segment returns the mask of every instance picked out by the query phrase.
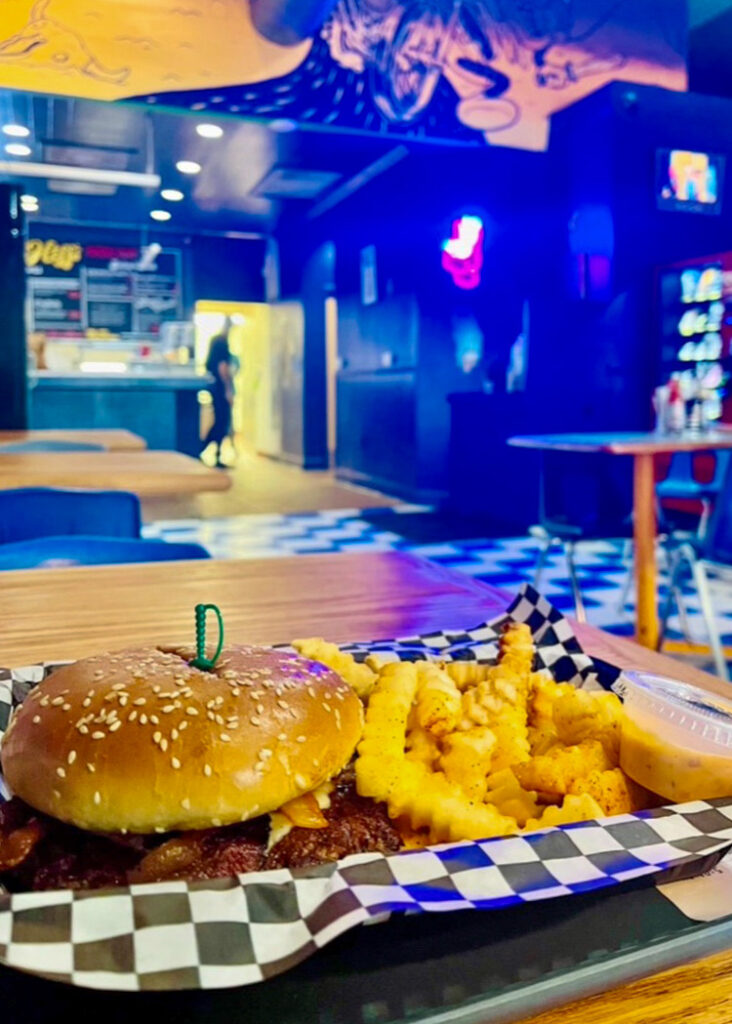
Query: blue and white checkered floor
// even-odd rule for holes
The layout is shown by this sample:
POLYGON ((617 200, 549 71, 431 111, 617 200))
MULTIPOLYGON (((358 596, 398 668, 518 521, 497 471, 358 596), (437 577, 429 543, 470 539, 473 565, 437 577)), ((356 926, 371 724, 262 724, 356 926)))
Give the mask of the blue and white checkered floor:
MULTIPOLYGON (((504 539, 464 539, 422 544, 407 540, 400 530, 400 515, 431 511, 417 506, 403 505, 364 514, 352 508, 292 515, 266 514, 195 520, 158 521, 143 528, 145 537, 201 543, 214 558, 260 558, 338 552, 410 551, 509 591, 514 590, 523 582, 533 580, 538 550, 537 541, 531 537, 504 539)), ((634 598, 632 586, 624 599, 623 589, 628 573, 619 542, 597 542, 581 545, 577 554, 579 577, 590 623, 623 636, 633 634, 634 598)), ((539 589, 561 610, 572 611, 574 607, 562 550, 555 548, 549 556, 539 589)), ((712 589, 720 632, 724 643, 732 646, 732 586, 713 580, 712 589)), ((690 638, 703 643, 707 640, 695 588, 687 585, 683 588, 690 638)), ((669 622, 669 639, 685 638, 676 613, 669 622)), ((666 595, 665 576, 661 570, 660 596, 666 595)))

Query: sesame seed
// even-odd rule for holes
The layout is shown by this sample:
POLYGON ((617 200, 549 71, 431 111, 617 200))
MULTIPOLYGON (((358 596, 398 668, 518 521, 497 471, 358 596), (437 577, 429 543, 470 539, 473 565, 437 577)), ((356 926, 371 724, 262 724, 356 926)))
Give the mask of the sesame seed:
POLYGON ((56 697, 51 700, 51 705, 54 706, 60 706, 65 703, 64 702, 64 698, 60 696, 56 697))
POLYGON ((181 799, 181 805, 184 809, 189 810, 190 810, 191 804, 189 798, 185 797, 182 801, 181 799))
POLYGON ((302 735, 301 735, 297 737, 296 742, 301 743, 307 742, 306 741, 306 736, 302 735))
POLYGON ((166 830, 164 827, 160 826, 155 826, 155 827, 154 831, 158 834, 163 834, 166 830))
POLYGON ((220 827, 222 824, 221 820, 218 818, 212 818, 212 824, 216 827, 220 827))
POLYGON ((260 719, 254 716, 251 716, 249 720, 251 724, 255 726, 255 727, 260 725, 260 719))
POLYGON ((232 670, 227 670, 223 673, 223 677, 226 679, 235 679, 236 677, 236 672, 232 670))
POLYGON ((192 717, 198 716, 199 712, 198 711, 195 707, 187 707, 186 710, 186 714, 192 717))
POLYGON ((297 786, 305 791, 308 787, 308 782, 306 778, 302 775, 298 773, 295 776, 294 780, 297 786))
POLYGON ((277 739, 280 741, 285 741, 287 738, 287 734, 283 732, 282 732, 278 735, 277 739))
POLYGON ((134 700, 133 704, 137 706, 142 706, 146 704, 146 698, 142 697, 141 697, 134 700))
POLYGON ((127 687, 125 683, 117 683, 113 685, 111 689, 114 691, 118 691, 123 690, 127 687))
POLYGON ((224 725, 224 719, 221 715, 217 714, 214 717, 216 723, 222 726, 224 725))
POLYGON ((35 715, 32 720, 33 723, 36 724, 40 723, 41 719, 41 716, 37 715, 35 715))
POLYGON ((175 728, 173 728, 171 732, 171 738, 173 741, 177 740, 179 736, 179 731, 175 728))
POLYGON ((230 736, 226 733, 221 732, 220 737, 219 737, 222 742, 230 742, 230 736))
POLYGON ((213 698, 206 702, 206 706, 209 710, 215 706, 215 698, 214 700, 213 698))
POLYGON ((238 688, 234 687, 233 689, 232 687, 232 695, 235 697, 239 697, 241 692, 238 688))
POLYGON ((119 704, 121 707, 125 707, 127 705, 128 701, 128 695, 124 694, 120 696, 119 700, 119 704))
POLYGON ((324 709, 328 712, 331 712, 332 708, 331 707, 327 702, 323 702, 322 705, 324 709))
POLYGON ((89 707, 91 704, 91 699, 87 696, 82 702, 82 706, 85 707, 89 707))
POLYGON ((153 741, 155 744, 159 744, 162 738, 162 734, 160 731, 156 731, 153 735, 153 741))
POLYGON ((116 731, 124 724, 120 720, 116 720, 110 724, 109 729, 110 733, 116 731))
POLYGON ((263 748, 259 754, 259 759, 262 760, 272 757, 272 751, 268 748, 263 748))
POLYGON ((66 772, 64 768, 62 767, 57 767, 56 772, 57 776, 60 778, 64 779, 66 776, 66 772))
POLYGON ((106 734, 102 731, 96 731, 91 734, 92 739, 97 740, 104 739, 106 734))
POLYGON ((162 688, 158 685, 152 687, 154 693, 159 694, 162 688))
POLYGON ((127 721, 134 722, 137 717, 138 713, 135 709, 129 713, 127 721))
POLYGON ((180 769, 181 765, 181 764, 180 760, 176 757, 175 756, 171 758, 171 765, 175 770, 180 769))
POLYGON ((258 704, 256 709, 258 714, 260 715, 264 713, 264 707, 261 703, 259 704, 258 704))
POLYGON ((82 725, 77 726, 77 728, 80 733, 85 735, 89 733, 89 729, 88 728, 85 724, 80 724, 82 725))
POLYGON ((104 671, 100 669, 96 669, 94 673, 94 677, 97 678, 102 678, 104 675, 104 671))
POLYGON ((160 723, 158 716, 153 714, 149 718, 149 719, 152 724, 159 725, 160 723))
POLYGON ((61 795, 60 791, 53 789, 53 794, 56 799, 60 799, 61 795))
POLYGON ((255 765, 255 771, 260 774, 263 773, 266 767, 266 762, 262 761, 258 761, 255 765))
POLYGON ((315 699, 316 697, 316 692, 313 686, 307 686, 307 691, 310 696, 315 699))
POLYGON ((94 794, 94 804, 98 806, 101 802, 101 794, 98 790, 94 794))
POLYGON ((49 702, 49 699, 47 695, 44 695, 40 701, 40 705, 44 707, 48 706, 49 702))
POLYGON ((203 770, 204 774, 206 777, 210 777, 212 774, 212 769, 210 765, 208 764, 204 764, 203 770))
POLYGON ((166 738, 162 738, 160 742, 160 748, 162 752, 166 752, 168 748, 168 741, 166 738))
POLYGON ((75 762, 77 755, 75 750, 71 750, 67 757, 67 762, 70 766, 75 762))
POLYGON ((278 700, 277 703, 280 708, 284 710, 288 710, 289 709, 289 705, 283 700, 278 700))
POLYGON ((298 719, 298 715, 297 713, 293 708, 289 708, 289 712, 290 716, 294 719, 298 719))
POLYGON ((139 722, 143 725, 147 724, 148 718, 148 716, 144 713, 142 713, 139 718, 139 722))
POLYGON ((188 722, 184 720, 185 721, 180 722, 178 727, 180 732, 184 731, 188 726, 188 722))
POLYGON ((95 766, 91 763, 87 763, 86 768, 87 766, 87 770, 91 773, 94 773, 96 770, 95 766))
POLYGON ((207 719, 211 721, 215 721, 215 716, 213 712, 208 710, 207 715, 207 719))
POLYGON ((175 708, 173 704, 170 704, 163 706, 161 710, 163 714, 168 714, 172 712, 175 708))

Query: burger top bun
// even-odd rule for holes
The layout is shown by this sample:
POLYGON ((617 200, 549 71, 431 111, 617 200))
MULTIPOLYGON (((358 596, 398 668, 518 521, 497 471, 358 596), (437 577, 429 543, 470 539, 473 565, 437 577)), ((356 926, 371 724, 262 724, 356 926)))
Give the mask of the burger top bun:
POLYGON ((332 777, 349 761, 362 732, 362 707, 355 693, 334 672, 320 664, 292 654, 263 647, 226 646, 212 671, 201 671, 188 665, 196 652, 185 648, 149 648, 98 655, 58 669, 34 690, 17 711, 5 735, 0 754, 4 776, 13 793, 38 810, 73 825, 92 831, 145 833, 206 828, 234 823, 271 811, 332 777))

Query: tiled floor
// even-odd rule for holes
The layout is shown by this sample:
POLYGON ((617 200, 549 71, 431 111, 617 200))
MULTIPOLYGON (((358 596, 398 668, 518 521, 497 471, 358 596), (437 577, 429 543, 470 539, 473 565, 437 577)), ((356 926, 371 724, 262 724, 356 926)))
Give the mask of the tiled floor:
MULTIPOLYGON (((414 544, 400 533, 400 516, 421 511, 417 506, 398 505, 375 516, 352 508, 290 515, 268 514, 223 517, 214 519, 158 521, 145 527, 144 536, 202 543, 215 558, 256 558, 343 551, 408 550, 511 592, 523 582, 533 580, 538 549, 536 540, 530 537, 506 539, 465 539, 429 544, 414 544)), ((631 636, 633 629, 634 597, 632 585, 624 601, 622 592, 628 574, 620 542, 594 542, 578 547, 578 571, 589 622, 612 632, 631 636)), ((549 556, 539 589, 561 610, 573 611, 573 603, 563 553, 557 548, 549 556)), ((732 587, 716 580, 712 587, 720 631, 726 644, 732 644, 732 587)), ((684 586, 683 592, 691 638, 702 643, 707 639, 694 587, 684 586)), ((684 636, 677 614, 670 619, 668 638, 680 640, 684 636)), ((661 569, 660 595, 666 595, 665 575, 661 569)), ((709 664, 704 658, 697 664, 709 664)))

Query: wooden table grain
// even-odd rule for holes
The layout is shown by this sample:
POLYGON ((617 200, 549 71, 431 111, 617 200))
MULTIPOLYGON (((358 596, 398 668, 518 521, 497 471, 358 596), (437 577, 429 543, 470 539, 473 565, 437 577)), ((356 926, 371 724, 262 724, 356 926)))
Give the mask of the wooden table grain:
MULTIPOLYGON (((263 560, 205 561, 7 572, 0 575, 0 666, 18 666, 42 660, 70 659, 125 646, 166 642, 193 642, 195 603, 212 601, 223 609, 228 642, 284 643, 298 636, 317 634, 339 642, 393 637, 441 628, 465 629, 504 610, 510 595, 405 553, 351 555, 341 554, 263 560)), ((725 1024, 732 1019, 732 951, 540 1014, 523 1024, 663 1024, 725 1024)), ((575 628, 586 651, 620 666, 659 672, 725 694, 725 684, 706 673, 584 624, 575 628)))
POLYGON ((686 432, 675 435, 662 435, 654 432, 642 433, 591 433, 521 436, 510 437, 508 444, 515 447, 557 452, 598 453, 633 456, 633 510, 634 556, 636 584, 636 640, 651 649, 657 648, 659 636, 655 543, 657 529, 655 506, 654 455, 732 449, 732 429, 722 428, 705 432, 686 432))
POLYGON ((232 484, 227 472, 209 468, 198 460, 176 451, 146 451, 112 451, 0 454, 0 488, 44 486, 132 491, 141 497, 159 497, 227 490, 232 484))
POLYGON ((21 430, 0 430, 0 444, 53 441, 99 445, 107 451, 138 451, 146 449, 147 445, 144 439, 133 432, 123 429, 100 429, 55 429, 21 430))

